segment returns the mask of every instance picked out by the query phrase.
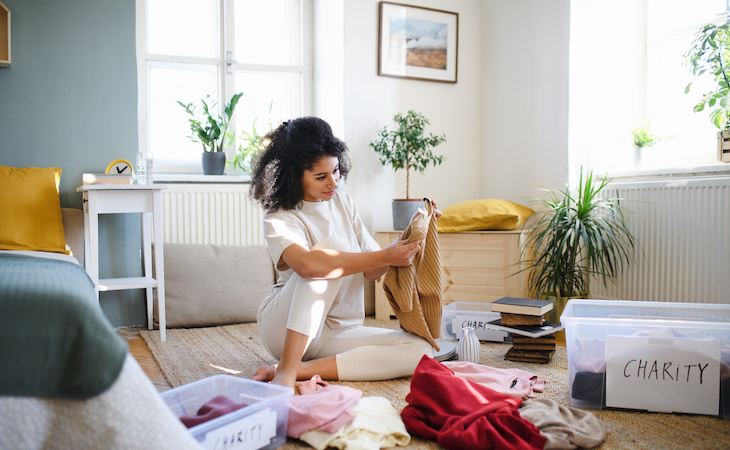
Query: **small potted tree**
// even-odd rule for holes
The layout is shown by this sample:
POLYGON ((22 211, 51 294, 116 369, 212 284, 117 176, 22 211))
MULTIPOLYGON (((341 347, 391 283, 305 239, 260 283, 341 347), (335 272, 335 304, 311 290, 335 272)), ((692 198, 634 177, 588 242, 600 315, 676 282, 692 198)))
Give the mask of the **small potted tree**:
POLYGON ((568 298, 590 298, 590 277, 597 277, 605 285, 610 281, 614 281, 632 263, 636 242, 624 219, 624 208, 619 198, 606 198, 601 195, 609 184, 609 180, 595 178, 591 170, 585 175, 581 167, 577 189, 574 195, 569 189, 549 191, 545 199, 540 202, 542 206, 524 224, 523 231, 527 234, 522 249, 523 271, 528 271, 528 286, 531 297, 551 299, 555 302, 553 311, 548 314, 548 319, 557 322, 568 298))
POLYGON ((369 144, 380 157, 380 163, 385 166, 390 166, 395 172, 403 168, 406 172, 406 199, 393 199, 393 222, 395 231, 405 229, 413 215, 422 203, 421 199, 411 199, 409 186, 410 182, 410 173, 412 169, 423 173, 429 165, 440 165, 445 157, 433 154, 432 149, 442 143, 446 142, 445 135, 437 136, 431 134, 425 135, 425 126, 431 123, 421 114, 410 109, 405 115, 399 113, 394 115, 394 120, 398 127, 393 131, 384 126, 378 133, 378 138, 369 144))
MULTIPOLYGON (((690 48, 685 55, 685 62, 689 67, 691 75, 695 77, 712 77, 715 86, 713 90, 703 95, 700 100, 694 107, 695 112, 712 109, 709 115, 710 120, 718 129, 718 161, 730 163, 730 106, 727 101, 730 93, 730 23, 719 24, 707 24, 696 33, 690 48)), ((685 94, 689 93, 692 86, 692 81, 685 87, 685 94)))
POLYGON ((228 127, 236 107, 243 93, 234 94, 229 103, 224 106, 222 115, 216 112, 217 103, 209 96, 201 100, 202 108, 202 119, 195 115, 195 106, 191 103, 185 104, 179 101, 180 106, 191 116, 189 120, 191 132, 190 139, 202 145, 203 151, 202 158, 203 174, 208 175, 222 175, 225 169, 226 157, 224 150, 224 141, 228 127))

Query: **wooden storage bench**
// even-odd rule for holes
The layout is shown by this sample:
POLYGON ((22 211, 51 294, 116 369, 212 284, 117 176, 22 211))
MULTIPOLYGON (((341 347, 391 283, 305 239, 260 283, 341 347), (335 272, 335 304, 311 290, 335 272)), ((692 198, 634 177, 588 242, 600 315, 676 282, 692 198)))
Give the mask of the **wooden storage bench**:
MULTIPOLYGON (((523 234, 519 229, 515 231, 476 231, 456 233, 439 233, 439 247, 442 270, 443 301, 444 305, 457 301, 482 302, 490 302, 505 296, 526 297, 526 273, 514 274, 521 270, 520 259, 520 240, 523 234)), ((382 287, 383 277, 375 283, 375 317, 379 320, 387 320, 393 313, 382 287)), ((401 231, 383 231, 375 233, 375 238, 382 248, 394 241, 399 235, 401 231)))

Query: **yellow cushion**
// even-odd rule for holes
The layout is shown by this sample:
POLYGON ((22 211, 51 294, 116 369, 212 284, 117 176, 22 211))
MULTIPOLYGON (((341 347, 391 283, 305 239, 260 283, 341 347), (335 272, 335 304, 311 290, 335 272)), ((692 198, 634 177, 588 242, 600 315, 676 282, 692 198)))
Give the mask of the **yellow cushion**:
POLYGON ((0 166, 0 250, 23 250, 56 252, 70 254, 66 247, 58 189, 62 168, 40 168, 36 167, 20 168, 0 166))
POLYGON ((533 210, 523 205, 500 199, 482 199, 458 203, 443 209, 441 217, 438 221, 438 231, 445 233, 485 230, 514 230, 520 228, 529 217, 534 214, 533 210))

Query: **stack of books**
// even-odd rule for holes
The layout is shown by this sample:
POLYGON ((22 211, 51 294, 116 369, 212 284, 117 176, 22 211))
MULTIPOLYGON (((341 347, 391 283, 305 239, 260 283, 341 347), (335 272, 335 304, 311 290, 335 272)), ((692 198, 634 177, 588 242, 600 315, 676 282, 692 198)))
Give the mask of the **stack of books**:
POLYGON ((492 303, 492 311, 500 312, 500 319, 490 322, 490 325, 511 332, 513 345, 504 356, 506 360, 523 362, 548 363, 555 351, 555 333, 563 328, 558 324, 544 320, 544 315, 553 309, 553 302, 547 300, 529 299, 509 297, 504 297, 492 303))

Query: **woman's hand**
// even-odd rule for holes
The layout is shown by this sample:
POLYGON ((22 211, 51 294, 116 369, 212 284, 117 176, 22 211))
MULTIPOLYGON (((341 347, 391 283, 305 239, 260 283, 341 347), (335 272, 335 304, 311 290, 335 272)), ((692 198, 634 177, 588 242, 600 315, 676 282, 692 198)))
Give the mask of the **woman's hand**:
POLYGON ((434 215, 437 220, 441 217, 442 213, 440 210, 438 210, 436 203, 434 200, 431 200, 431 203, 434 209, 433 214, 434 212, 434 215))
MULTIPOLYGON (((433 207, 433 213, 434 215, 437 220, 441 217, 442 213, 441 211, 437 209, 436 203, 434 200, 430 200, 433 207)), ((411 222, 417 218, 421 213, 421 208, 414 213, 414 214, 410 220, 410 222, 411 222)))
POLYGON ((418 252, 425 238, 409 243, 399 238, 384 249, 388 265, 393 266, 409 266, 412 262, 418 252))

